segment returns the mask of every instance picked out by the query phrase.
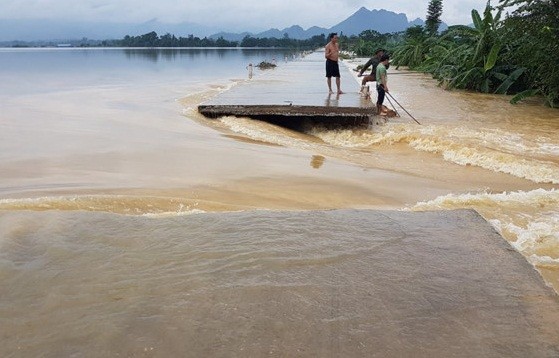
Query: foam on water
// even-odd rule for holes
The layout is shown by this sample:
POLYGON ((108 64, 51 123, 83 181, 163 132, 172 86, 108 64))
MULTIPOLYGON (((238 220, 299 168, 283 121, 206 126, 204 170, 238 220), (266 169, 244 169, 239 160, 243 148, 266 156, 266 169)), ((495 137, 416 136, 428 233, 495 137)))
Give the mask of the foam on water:
POLYGON ((495 194, 489 193, 483 193, 451 194, 439 197, 431 201, 418 203, 409 209, 414 211, 441 210, 468 208, 474 209, 490 222, 497 231, 510 242, 512 246, 524 255, 530 262, 538 267, 549 266, 555 269, 559 269, 559 190, 550 190, 538 189, 528 192, 520 191, 516 192, 495 194))
POLYGON ((233 88, 235 86, 244 81, 245 80, 232 80, 223 84, 212 84, 207 86, 197 87, 194 89, 190 90, 186 96, 182 96, 177 102, 184 106, 183 113, 189 114, 192 111, 197 111, 197 106, 221 93, 226 92, 233 88))
POLYGON ((151 213, 147 213, 142 215, 142 216, 152 218, 157 218, 176 217, 187 216, 206 213, 206 211, 197 209, 184 209, 181 207, 178 211, 174 212, 151 213))
POLYGON ((298 134, 292 131, 265 122, 257 121, 244 117, 223 116, 218 119, 223 124, 230 130, 236 133, 244 135, 252 139, 282 146, 299 148, 308 150, 316 147, 316 143, 313 143, 312 138, 308 137, 303 138, 298 134))
POLYGON ((381 145, 391 145, 395 143, 404 143, 417 150, 427 152, 440 154, 445 160, 464 166, 473 165, 497 172, 502 172, 539 183, 550 183, 559 184, 559 165, 551 161, 536 159, 553 155, 559 148, 554 143, 542 142, 533 142, 525 139, 522 135, 495 129, 472 129, 464 127, 452 127, 441 125, 430 125, 418 126, 403 124, 390 123, 384 126, 375 127, 375 131, 343 129, 334 131, 321 128, 314 128, 308 133, 320 138, 331 145, 352 148, 365 148, 381 145))
POLYGON ((53 196, 34 198, 10 199, 0 199, 0 210, 11 211, 20 210, 43 211, 51 210, 74 211, 108 212, 136 216, 166 217, 171 216, 182 216, 206 212, 198 207, 205 204, 197 200, 184 198, 145 196, 109 195, 76 195, 74 196, 53 196))

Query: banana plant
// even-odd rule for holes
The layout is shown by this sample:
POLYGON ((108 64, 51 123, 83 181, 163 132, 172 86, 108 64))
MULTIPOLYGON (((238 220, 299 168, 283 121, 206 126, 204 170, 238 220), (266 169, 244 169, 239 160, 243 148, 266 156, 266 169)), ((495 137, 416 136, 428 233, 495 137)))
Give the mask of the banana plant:
POLYGON ((404 42, 395 49, 393 62, 397 67, 402 66, 407 66, 411 69, 415 69, 421 65, 426 59, 429 49, 437 43, 437 37, 429 36, 421 26, 415 26, 407 29, 404 38, 404 42))
POLYGON ((476 9, 472 10, 471 14, 474 27, 460 26, 454 26, 443 36, 453 40, 453 42, 459 44, 441 60, 440 70, 446 84, 450 88, 455 87, 476 90, 487 93, 506 93, 522 75, 525 69, 512 66, 507 66, 501 62, 500 55, 503 49, 501 30, 501 9, 493 16, 493 9, 488 1, 482 17, 476 9))

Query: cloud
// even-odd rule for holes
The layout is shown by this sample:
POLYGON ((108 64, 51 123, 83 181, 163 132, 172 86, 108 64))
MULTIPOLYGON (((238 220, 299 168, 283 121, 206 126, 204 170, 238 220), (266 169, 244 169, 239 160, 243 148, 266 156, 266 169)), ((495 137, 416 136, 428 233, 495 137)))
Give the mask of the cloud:
MULTIPOLYGON (((243 30, 266 29, 273 27, 282 28, 297 24, 306 28, 313 26, 331 27, 349 16, 363 6, 369 9, 382 8, 407 15, 410 20, 418 17, 424 19, 427 11, 428 1, 393 0, 382 3, 376 0, 317 0, 313 1, 289 0, 248 0, 238 1, 210 0, 196 1, 174 0, 162 0, 143 2, 131 0, 3 0, 0 3, 0 18, 9 19, 22 19, 35 18, 61 20, 119 22, 140 23, 155 18, 162 22, 172 23, 189 22, 226 29, 243 30)), ((442 20, 450 24, 471 22, 470 13, 473 8, 480 10, 484 8, 487 0, 444 0, 442 20)))

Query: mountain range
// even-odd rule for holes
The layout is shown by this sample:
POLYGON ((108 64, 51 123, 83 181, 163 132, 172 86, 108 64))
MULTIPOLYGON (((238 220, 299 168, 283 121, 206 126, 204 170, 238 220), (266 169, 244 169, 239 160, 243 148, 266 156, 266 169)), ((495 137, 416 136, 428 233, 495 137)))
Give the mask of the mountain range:
MULTIPOLYGON (((168 24, 162 23, 155 19, 139 24, 116 23, 103 23, 71 21, 39 20, 0 20, 0 41, 31 41, 66 40, 86 38, 93 39, 120 39, 127 35, 136 36, 154 31, 161 35, 168 33, 178 36, 186 37, 191 35, 216 39, 220 37, 230 41, 239 41, 247 35, 257 38, 271 37, 280 38, 287 36, 294 39, 306 39, 316 35, 327 34, 331 32, 343 33, 345 35, 357 35, 366 30, 373 30, 383 33, 389 33, 402 31, 413 25, 423 25, 424 21, 419 18, 409 22, 406 15, 385 10, 368 10, 364 6, 349 17, 328 29, 315 26, 305 29, 297 25, 280 30, 274 28, 258 33, 240 32, 242 33, 220 32, 218 28, 190 23, 168 24)), ((440 29, 446 28, 444 22, 440 29)))
MULTIPOLYGON (((424 25, 424 21, 418 18, 410 22, 404 13, 397 13, 382 9, 380 10, 369 10, 362 6, 359 10, 341 22, 329 28, 323 28, 315 26, 305 30, 301 26, 296 25, 280 30, 275 28, 262 32, 254 34, 246 32, 240 33, 234 33, 220 32, 209 36, 214 39, 221 37, 230 41, 239 41, 247 35, 257 38, 264 38, 268 37, 281 38, 287 35, 291 38, 296 39, 305 39, 310 38, 316 35, 327 34, 333 32, 350 36, 357 35, 366 30, 374 30, 380 33, 390 33, 403 31, 409 27, 417 25, 424 25)), ((443 23, 440 28, 441 30, 446 29, 447 25, 443 23)))

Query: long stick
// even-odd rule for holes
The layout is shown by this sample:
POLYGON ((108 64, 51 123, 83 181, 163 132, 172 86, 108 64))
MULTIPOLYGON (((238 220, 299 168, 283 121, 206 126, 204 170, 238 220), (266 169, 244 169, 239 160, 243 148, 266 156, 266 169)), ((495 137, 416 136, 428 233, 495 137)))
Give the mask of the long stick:
MULTIPOLYGON (((415 75, 418 73, 412 72, 390 72, 390 75, 415 75)), ((354 72, 358 72, 361 70, 355 69, 353 69, 354 72)), ((366 75, 362 74, 361 76, 358 75, 358 77, 361 77, 366 75)))
POLYGON ((396 108, 392 102, 389 97, 385 97, 389 100, 388 101, 398 117, 401 117, 396 108))
POLYGON ((403 109, 416 123, 421 125, 421 123, 408 112, 389 92, 386 93, 403 109))

